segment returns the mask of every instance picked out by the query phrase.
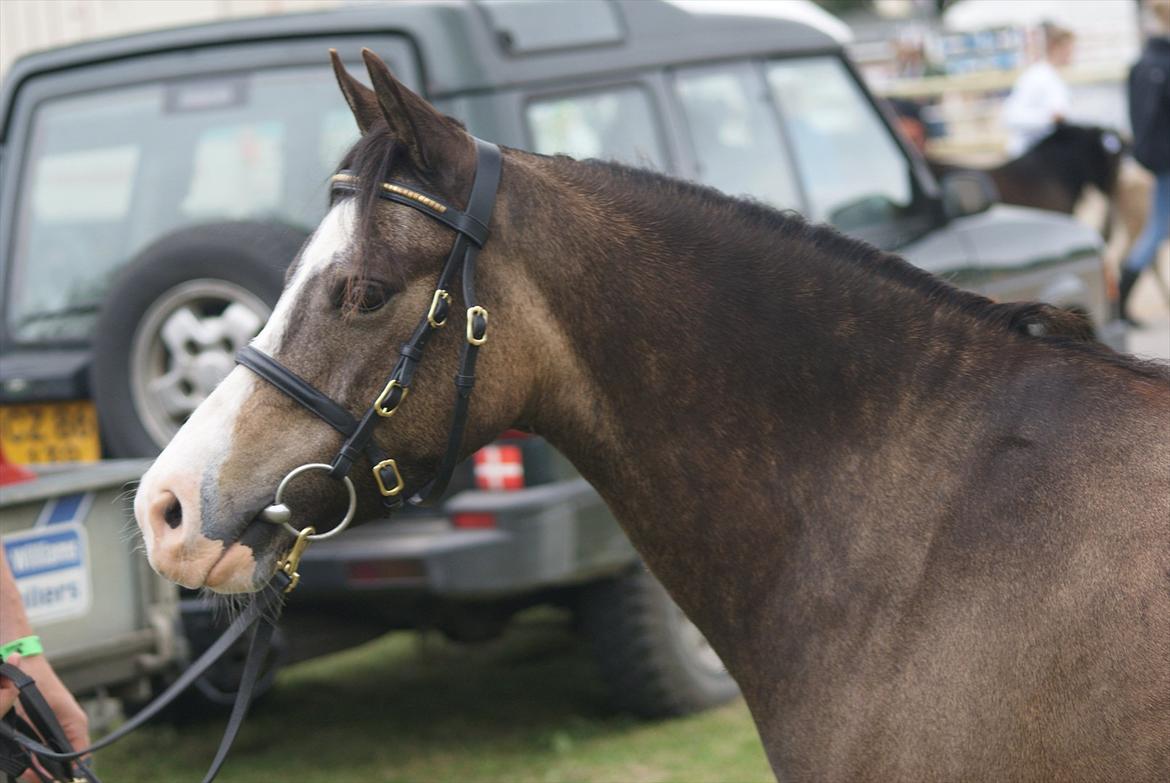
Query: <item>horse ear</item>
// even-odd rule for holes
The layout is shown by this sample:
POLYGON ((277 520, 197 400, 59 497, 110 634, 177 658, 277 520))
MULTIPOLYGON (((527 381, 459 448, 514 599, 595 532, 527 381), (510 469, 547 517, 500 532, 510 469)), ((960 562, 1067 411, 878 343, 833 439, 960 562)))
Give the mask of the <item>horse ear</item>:
POLYGON ((366 87, 349 74, 342 63, 336 49, 330 49, 330 55, 333 68, 339 86, 354 116, 360 131, 364 135, 382 114, 374 91, 366 87))
POLYGON ((436 110, 426 101, 397 80, 383 61, 369 49, 363 49, 362 54, 366 64, 382 114, 394 139, 402 145, 415 165, 422 171, 437 171, 444 163, 452 161, 466 144, 466 135, 459 126, 436 110))

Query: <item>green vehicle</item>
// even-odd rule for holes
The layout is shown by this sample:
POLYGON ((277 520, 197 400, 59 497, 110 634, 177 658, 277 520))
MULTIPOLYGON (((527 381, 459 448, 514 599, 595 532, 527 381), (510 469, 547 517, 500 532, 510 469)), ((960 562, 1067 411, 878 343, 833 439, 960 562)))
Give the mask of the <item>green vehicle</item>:
MULTIPOLYGON (((233 353, 258 331, 280 293, 283 271, 326 208, 326 181, 357 132, 328 67, 327 50, 334 47, 361 73, 359 50, 369 46, 409 85, 485 140, 536 151, 623 160, 797 211, 904 256, 933 273, 998 299, 1039 299, 1087 313, 1101 338, 1117 346, 1123 338, 1107 294, 1099 237, 1064 215, 992 204, 984 182, 970 174, 939 182, 901 139, 846 57, 827 16, 812 6, 760 7, 760 16, 721 12, 718 5, 642 1, 530 3, 500 2, 398 3, 175 29, 28 55, 13 65, 0 96, 0 279, 5 303, 0 332, 0 402, 7 411, 2 443, 9 456, 47 460, 85 456, 149 456, 159 449, 233 365, 233 353), (73 418, 51 415, 73 405, 73 418)), ((492 637, 521 608, 547 601, 573 607, 620 705, 644 715, 678 714, 733 697, 736 687, 704 640, 652 579, 595 491, 545 442, 508 433, 467 464, 442 509, 363 527, 310 549, 302 564, 303 584, 287 614, 293 646, 298 618, 333 617, 355 603, 379 607, 377 632, 396 627, 436 627, 465 642, 492 637)))

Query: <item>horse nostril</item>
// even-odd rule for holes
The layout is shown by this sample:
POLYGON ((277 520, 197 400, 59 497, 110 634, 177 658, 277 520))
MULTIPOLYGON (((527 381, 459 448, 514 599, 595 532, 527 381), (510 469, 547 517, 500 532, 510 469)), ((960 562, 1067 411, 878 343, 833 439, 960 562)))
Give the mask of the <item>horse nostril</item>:
POLYGON ((172 496, 171 500, 168 504, 164 512, 164 519, 167 525, 172 529, 178 528, 182 522, 182 508, 180 502, 177 497, 172 496))

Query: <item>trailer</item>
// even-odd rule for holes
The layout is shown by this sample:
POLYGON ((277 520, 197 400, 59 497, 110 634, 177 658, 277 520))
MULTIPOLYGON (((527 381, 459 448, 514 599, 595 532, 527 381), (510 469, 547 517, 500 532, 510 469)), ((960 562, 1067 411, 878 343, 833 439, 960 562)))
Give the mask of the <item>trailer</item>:
POLYGON ((177 587, 155 574, 140 553, 125 488, 145 472, 146 460, 112 460, 99 463, 39 466, 14 482, 0 486, 0 538, 30 620, 57 674, 89 711, 96 728, 107 721, 111 699, 140 700, 150 694, 153 679, 172 674, 187 656, 180 628, 177 587))

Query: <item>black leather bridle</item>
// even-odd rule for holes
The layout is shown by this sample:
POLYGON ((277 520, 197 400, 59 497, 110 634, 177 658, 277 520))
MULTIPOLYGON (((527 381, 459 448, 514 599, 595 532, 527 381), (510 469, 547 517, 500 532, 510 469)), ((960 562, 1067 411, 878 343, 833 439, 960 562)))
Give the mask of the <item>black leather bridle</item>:
MULTIPOLYGON (((380 394, 360 419, 272 357, 249 345, 238 351, 237 360, 344 435, 346 439, 329 467, 330 476, 339 480, 347 477, 355 461, 364 453, 370 463, 375 483, 388 509, 402 506, 404 483, 395 460, 389 457, 372 437, 378 421, 395 415, 406 398, 430 337, 447 322, 452 304, 450 284, 457 271, 462 268, 462 293, 466 307, 466 327, 458 371, 455 376, 456 400, 445 453, 433 478, 408 501, 414 505, 430 505, 436 502, 446 489, 457 464, 467 419, 478 351, 487 340, 488 310, 477 304, 474 285, 476 256, 488 239, 488 229, 501 173, 501 154, 498 146, 476 138, 476 172, 466 211, 459 210, 437 198, 392 181, 379 183, 378 197, 415 209, 456 231, 456 238, 441 272, 427 313, 399 352, 399 358, 380 394)), ((359 185, 350 171, 341 171, 332 178, 333 191, 355 191, 359 185)))

